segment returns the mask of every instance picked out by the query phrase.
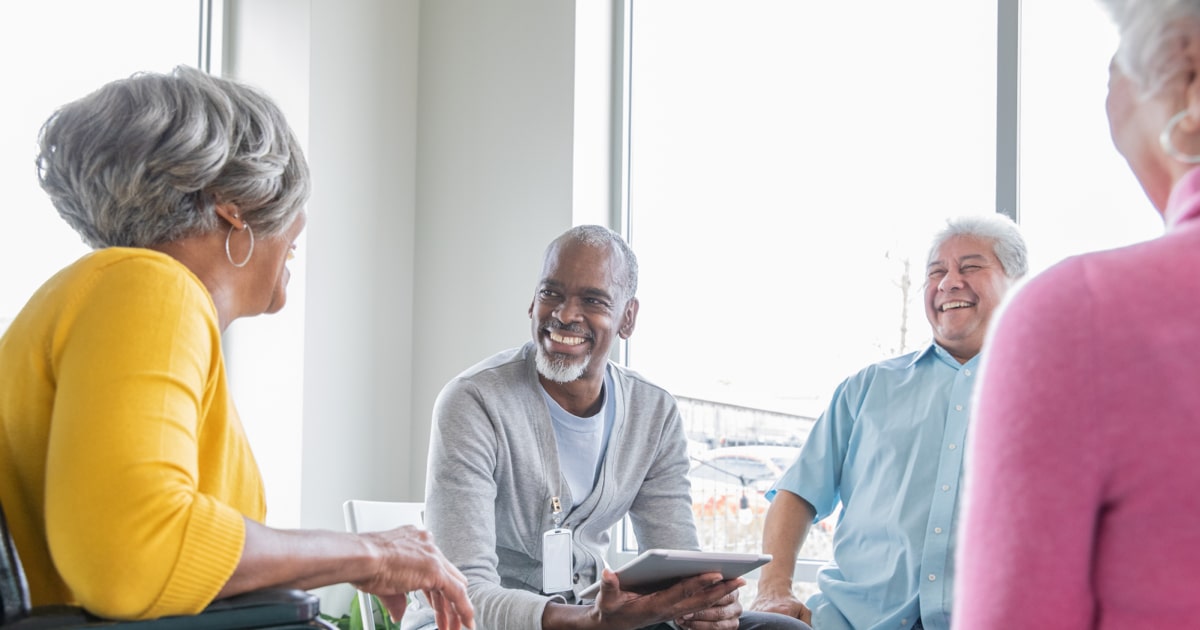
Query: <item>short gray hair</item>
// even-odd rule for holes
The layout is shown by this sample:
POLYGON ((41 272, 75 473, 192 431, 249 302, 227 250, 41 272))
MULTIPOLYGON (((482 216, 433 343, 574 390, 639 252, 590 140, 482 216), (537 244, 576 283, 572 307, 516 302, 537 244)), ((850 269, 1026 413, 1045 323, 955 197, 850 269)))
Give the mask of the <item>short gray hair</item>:
POLYGON ((624 273, 617 278, 625 300, 629 300, 636 296, 638 281, 638 265, 637 258, 632 249, 618 233, 604 226, 598 225, 579 225, 568 230, 553 241, 546 251, 546 255, 559 243, 567 241, 574 241, 594 247, 610 247, 621 255, 624 273))
POLYGON ((1116 24, 1120 37, 1120 44, 1114 59, 1122 72, 1137 84, 1140 97, 1144 98, 1156 95, 1168 81, 1187 68, 1182 40, 1200 34, 1200 0, 1100 0, 1116 24))
POLYGON ((148 247, 219 229, 216 204, 233 203, 260 237, 276 236, 289 226, 308 199, 311 184, 308 166, 296 138, 276 104, 263 93, 247 85, 209 75, 194 68, 179 65, 171 74, 141 73, 111 83, 57 110, 41 128, 37 161, 39 181, 62 217, 94 248, 113 246, 148 247))
POLYGON ((950 218, 946 220, 946 226, 934 236, 927 258, 927 262, 931 260, 941 246, 950 239, 957 236, 971 236, 991 240, 993 244, 993 252, 1001 264, 1007 277, 1015 280, 1024 276, 1028 270, 1027 250, 1025 242, 1017 225, 1005 215, 998 213, 990 213, 950 218))

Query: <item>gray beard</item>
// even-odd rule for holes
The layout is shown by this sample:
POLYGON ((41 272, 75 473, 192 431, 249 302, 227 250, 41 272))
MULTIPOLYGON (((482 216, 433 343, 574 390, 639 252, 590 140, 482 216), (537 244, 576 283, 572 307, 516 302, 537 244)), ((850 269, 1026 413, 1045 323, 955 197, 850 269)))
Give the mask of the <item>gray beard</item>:
POLYGON ((536 369, 541 376, 556 383, 563 384, 578 380, 584 373, 590 361, 591 353, 586 354, 579 363, 570 363, 558 358, 549 356, 543 347, 538 345, 535 357, 536 369))

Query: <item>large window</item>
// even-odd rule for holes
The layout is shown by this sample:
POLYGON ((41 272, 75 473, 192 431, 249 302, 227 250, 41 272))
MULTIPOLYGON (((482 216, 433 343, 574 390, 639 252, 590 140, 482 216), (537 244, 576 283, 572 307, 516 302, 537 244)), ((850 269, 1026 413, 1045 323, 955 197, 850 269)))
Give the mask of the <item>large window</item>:
MULTIPOLYGON (((1014 9, 1017 0, 837 3, 754 0, 732 3, 704 0, 630 0, 627 232, 642 262, 640 326, 626 349, 629 364, 677 394, 692 439, 694 506, 703 544, 710 549, 758 550, 765 506, 761 493, 781 472, 772 462, 795 454, 840 381, 869 363, 922 347, 931 339, 921 296, 928 240, 948 216, 997 211, 997 171, 998 137, 1019 139, 1020 220, 1025 228, 1035 273, 1070 254, 1152 237, 1162 226, 1109 142, 1103 106, 1107 64, 1116 36, 1094 0, 1027 4, 1020 29, 1003 27, 998 10, 1014 9), (1007 45, 1021 51, 1020 117, 997 117, 998 54, 1007 45)), ((813 531, 801 556, 816 560, 829 558, 832 526, 827 522, 813 531)))
POLYGON ((42 123, 61 105, 87 93, 105 82, 143 70, 166 71, 179 64, 197 65, 201 16, 198 0, 117 0, 99 3, 89 0, 44 0, 6 4, 0 26, 0 59, 5 70, 5 97, 0 100, 0 188, 6 192, 4 229, 0 229, 0 328, 2 331, 38 287, 55 272, 89 250, 79 237, 58 215, 38 185, 34 162, 37 152, 37 134, 42 123))
MULTIPOLYGON (((929 339, 920 291, 926 243, 942 217, 994 211, 996 18, 994 7, 951 0, 923 3, 801 3, 788 0, 751 0, 741 3, 634 0, 631 11, 629 231, 642 262, 640 327, 629 345, 629 363, 678 395, 696 448, 693 471, 697 523, 704 543, 714 549, 758 550, 766 504, 761 495, 784 467, 767 465, 782 448, 793 457, 839 381, 870 362, 919 347, 929 339), (733 472, 739 465, 731 455, 754 458, 773 474, 707 479, 717 467, 733 472)), ((822 560, 829 558, 829 524, 815 528, 802 555, 822 560)))
MULTIPOLYGON (((6 5, 0 25, 0 55, 6 71, 6 98, 0 100, 0 184, 7 194, 4 228, 0 228, 0 332, 43 281, 88 250, 76 233, 60 218, 38 185, 34 164, 39 126, 61 105, 113 80, 141 71, 167 72, 178 65, 195 65, 260 86, 278 102, 303 142, 307 134, 307 10, 281 10, 285 3, 230 3, 231 15, 222 11, 227 3, 214 0, 43 0, 6 5), (225 20, 241 28, 235 59, 222 56, 225 20)), ((268 524, 289 527, 299 526, 301 427, 305 266, 303 237, 299 257, 288 266, 292 271, 288 308, 280 315, 237 322, 226 331, 223 342, 232 390, 267 487, 268 524)))
POLYGON ((1122 157, 1112 146, 1105 111, 1109 60, 1117 46, 1117 33, 1095 0, 1059 0, 1055 2, 1024 2, 1021 35, 1020 220, 1027 238, 1035 272, 1073 254, 1118 246, 1154 237, 1163 232, 1162 218, 1151 205, 1122 157), (1062 45, 1069 32, 1070 46, 1062 45))
POLYGON ((644 261, 638 334, 630 349, 630 361, 682 395, 811 414, 819 410, 838 380, 867 362, 918 346, 928 336, 911 269, 922 270, 925 242, 942 216, 994 210, 995 10, 982 2, 872 3, 865 21, 863 5, 757 0, 732 4, 689 0, 648 0, 633 2, 629 221, 631 237, 644 261))

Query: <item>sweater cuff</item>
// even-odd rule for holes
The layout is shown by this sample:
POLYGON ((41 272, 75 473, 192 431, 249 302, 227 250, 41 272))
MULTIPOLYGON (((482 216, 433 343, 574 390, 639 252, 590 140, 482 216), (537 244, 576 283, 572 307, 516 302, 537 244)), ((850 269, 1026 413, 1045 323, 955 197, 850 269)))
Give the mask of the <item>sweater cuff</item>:
POLYGON ((166 614, 196 614, 209 605, 232 575, 242 556, 245 537, 245 523, 242 513, 207 496, 199 495, 196 499, 176 564, 162 594, 150 611, 150 616, 157 617, 166 614))
POLYGON ((490 630, 525 630, 541 628, 544 609, 550 603, 551 599, 543 595, 519 589, 512 589, 489 584, 484 589, 468 589, 472 602, 476 609, 477 616, 483 623, 479 625, 490 630))

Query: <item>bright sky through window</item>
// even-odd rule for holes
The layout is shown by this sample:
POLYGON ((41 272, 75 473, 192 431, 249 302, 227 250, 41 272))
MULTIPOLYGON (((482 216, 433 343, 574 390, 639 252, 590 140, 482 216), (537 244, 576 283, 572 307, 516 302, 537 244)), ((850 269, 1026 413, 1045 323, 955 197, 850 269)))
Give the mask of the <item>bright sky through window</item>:
POLYGON ((95 89, 105 82, 145 70, 167 71, 176 65, 197 63, 198 3, 194 0, 121 0, 117 2, 97 2, 89 0, 41 0, 6 4, 0 26, 0 60, 4 71, 6 96, 0 102, 0 187, 8 196, 3 208, 5 229, 0 230, 0 327, 16 314, 37 287, 58 270, 89 250, 76 233, 59 217, 37 183, 35 165, 38 129, 56 108, 95 89))

